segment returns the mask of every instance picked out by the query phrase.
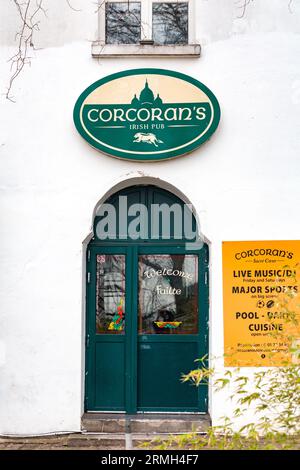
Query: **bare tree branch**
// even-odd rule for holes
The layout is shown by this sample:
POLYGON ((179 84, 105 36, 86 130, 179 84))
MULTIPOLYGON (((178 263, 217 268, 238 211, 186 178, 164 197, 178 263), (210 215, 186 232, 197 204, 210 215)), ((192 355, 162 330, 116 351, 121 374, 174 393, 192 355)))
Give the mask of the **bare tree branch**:
MULTIPOLYGON (((48 15, 43 5, 43 0, 12 0, 17 10, 19 18, 21 21, 21 25, 19 30, 16 34, 15 38, 17 41, 17 51, 9 60, 11 63, 11 74, 5 96, 8 100, 15 102, 11 93, 14 82, 20 74, 26 65, 31 65, 31 58, 29 55, 30 47, 35 51, 34 42, 34 33, 40 30, 39 26, 40 22, 40 14, 48 15)), ((73 7, 70 0, 65 0, 70 9, 79 12, 80 10, 73 7)))
MULTIPOLYGON (((237 7, 237 8, 241 10, 241 14, 236 18, 243 18, 245 15, 247 8, 251 2, 255 1, 253 0, 236 0, 235 3, 237 7)), ((288 0, 288 9, 290 13, 293 13, 293 11, 291 7, 293 0, 288 0)))
POLYGON ((11 92, 14 82, 20 74, 25 66, 26 65, 30 65, 30 56, 28 55, 30 48, 34 48, 34 41, 33 43, 34 32, 39 30, 39 14, 42 13, 46 16, 46 11, 43 7, 43 0, 37 0, 34 2, 31 0, 22 1, 18 0, 13 0, 21 20, 21 25, 20 29, 16 34, 16 39, 18 42, 17 47, 17 51, 9 60, 11 63, 11 75, 8 86, 7 91, 5 95, 10 101, 14 101, 11 92))
POLYGON ((76 12, 78 12, 82 11, 81 9, 77 9, 74 7, 73 6, 71 3, 71 0, 66 0, 67 4, 68 4, 69 8, 76 12))
MULTIPOLYGON (((93 3, 97 6, 96 7, 95 13, 98 13, 101 8, 104 7, 105 7, 106 0, 99 0, 93 3)), ((128 4, 129 2, 129 0, 128 0, 128 4)))
POLYGON ((237 8, 241 10, 241 14, 236 17, 240 19, 243 18, 245 16, 246 10, 249 4, 255 0, 242 0, 242 4, 241 5, 241 0, 234 1, 237 6, 237 8))

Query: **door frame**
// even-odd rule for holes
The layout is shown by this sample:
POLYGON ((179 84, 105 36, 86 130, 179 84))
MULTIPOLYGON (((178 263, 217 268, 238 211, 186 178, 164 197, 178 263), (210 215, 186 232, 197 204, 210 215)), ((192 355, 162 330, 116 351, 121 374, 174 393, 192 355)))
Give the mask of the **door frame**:
MULTIPOLYGON (((85 353, 85 389, 84 410, 99 412, 124 412, 128 414, 155 412, 173 412, 178 413, 187 412, 208 413, 208 384, 198 387, 198 410, 186 408, 182 411, 175 411, 171 409, 147 409, 137 410, 137 361, 139 336, 138 331, 138 258, 140 254, 146 253, 161 254, 195 254, 199 255, 198 272, 198 316, 198 358, 206 357, 208 363, 209 345, 208 325, 209 315, 209 246, 203 242, 201 249, 191 250, 186 250, 184 243, 165 242, 159 241, 158 243, 148 242, 135 243, 129 242, 98 242, 93 240, 87 245, 86 256, 86 330, 85 353), (93 362, 95 355, 95 346, 97 338, 95 331, 95 322, 93 318, 95 311, 96 264, 91 261, 98 252, 105 254, 124 254, 126 258, 125 276, 126 290, 126 333, 122 335, 99 335, 98 341, 113 342, 124 342, 125 359, 125 409, 117 408, 106 409, 93 406, 95 402, 95 369, 93 362)), ((179 342, 186 340, 185 336, 192 335, 181 335, 175 340, 179 342)))

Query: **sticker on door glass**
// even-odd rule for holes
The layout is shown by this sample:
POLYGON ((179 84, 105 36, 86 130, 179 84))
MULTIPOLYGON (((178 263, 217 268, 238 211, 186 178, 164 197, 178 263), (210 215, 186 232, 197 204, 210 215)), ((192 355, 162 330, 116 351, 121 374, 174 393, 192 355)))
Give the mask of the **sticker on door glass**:
POLYGON ((122 331, 124 327, 124 316, 123 305, 123 301, 121 298, 120 303, 117 308, 117 311, 111 323, 109 324, 108 329, 109 330, 122 331))
POLYGON ((120 334, 124 333, 125 323, 125 255, 97 255, 96 260, 96 334, 120 334))

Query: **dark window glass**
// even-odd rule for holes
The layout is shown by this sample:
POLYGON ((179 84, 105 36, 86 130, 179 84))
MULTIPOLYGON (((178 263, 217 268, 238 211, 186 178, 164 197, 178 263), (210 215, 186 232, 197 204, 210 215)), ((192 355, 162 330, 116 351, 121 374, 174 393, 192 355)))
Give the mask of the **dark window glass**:
POLYGON ((141 20, 141 2, 106 2, 106 44, 136 44, 140 42, 141 20))
POLYGON ((198 257, 195 255, 163 255, 147 255, 139 257, 139 334, 197 334, 198 330, 198 257))
POLYGON ((96 333, 120 334, 124 333, 125 323, 125 255, 103 255, 99 254, 96 258, 96 333))
POLYGON ((153 37, 154 43, 160 45, 183 44, 188 44, 188 2, 179 2, 169 3, 165 3, 153 3, 153 37))

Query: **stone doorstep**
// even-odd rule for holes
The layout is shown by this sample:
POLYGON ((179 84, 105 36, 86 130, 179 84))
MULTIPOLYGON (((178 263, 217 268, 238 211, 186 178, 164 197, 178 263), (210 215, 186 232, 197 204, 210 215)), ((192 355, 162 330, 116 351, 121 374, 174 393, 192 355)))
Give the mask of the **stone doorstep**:
POLYGON ((34 437, 22 437, 6 436, 0 437, 0 450, 73 450, 104 450, 125 449, 125 429, 126 419, 130 418, 133 448, 138 449, 138 444, 146 441, 150 441, 156 438, 166 439, 171 434, 177 434, 193 432, 206 432, 210 424, 210 419, 208 415, 152 415, 142 416, 136 415, 125 417, 124 415, 91 413, 93 414, 84 414, 82 421, 82 433, 77 433, 50 435, 46 435, 34 437))
MULTIPOLYGON (((168 416, 164 415, 158 416, 157 415, 144 417, 135 416, 129 417, 130 421, 131 433, 153 433, 157 434, 164 433, 205 432, 210 425, 210 419, 208 415, 184 415, 168 416)), ((91 414, 85 413, 82 419, 82 430, 89 432, 116 433, 124 433, 126 421, 124 415, 111 415, 91 414)))

